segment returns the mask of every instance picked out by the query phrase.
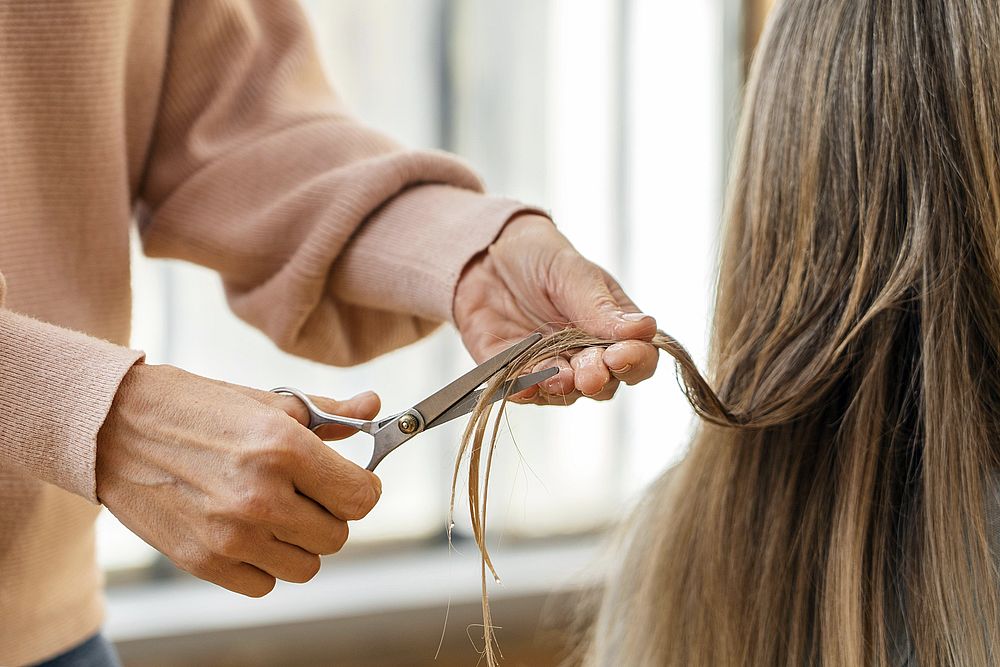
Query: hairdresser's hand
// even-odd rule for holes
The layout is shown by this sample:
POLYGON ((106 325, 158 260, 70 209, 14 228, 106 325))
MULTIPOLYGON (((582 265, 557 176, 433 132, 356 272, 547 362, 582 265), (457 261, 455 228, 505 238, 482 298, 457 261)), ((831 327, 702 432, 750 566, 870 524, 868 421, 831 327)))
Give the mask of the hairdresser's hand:
MULTIPOLYGON (((320 567, 319 555, 337 552, 348 537, 347 521, 363 518, 377 502, 382 488, 378 478, 338 455, 304 426, 309 417, 298 399, 209 380, 168 366, 137 365, 127 373, 97 439, 97 492, 100 499, 120 521, 186 571, 236 592, 256 597, 269 593, 278 579, 303 583, 314 576, 320 567)), ((346 401, 315 399, 320 408, 346 416, 369 419, 379 412, 379 398, 370 392, 346 401)), ((329 426, 321 435, 329 439, 344 438, 355 431, 345 427, 329 426)))
POLYGON ((520 395, 519 399, 545 403, 569 403, 584 395, 601 401, 612 397, 621 381, 631 385, 653 375, 659 355, 649 341, 656 332, 655 319, 642 313, 606 271, 582 257, 548 219, 533 214, 512 219, 489 249, 471 262, 457 285, 454 306, 455 322, 469 351, 479 362, 535 331, 552 332, 572 324, 600 338, 623 341, 605 349, 589 348, 544 364, 540 368, 557 365, 561 373, 520 395))

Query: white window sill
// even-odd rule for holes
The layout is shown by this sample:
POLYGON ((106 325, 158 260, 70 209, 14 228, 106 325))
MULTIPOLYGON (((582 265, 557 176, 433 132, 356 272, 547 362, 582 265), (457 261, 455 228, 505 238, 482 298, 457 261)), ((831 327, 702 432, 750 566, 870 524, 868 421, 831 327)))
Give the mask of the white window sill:
MULTIPOLYGON (((352 554, 326 559, 320 573, 306 585, 280 583, 272 593, 261 599, 245 598, 202 581, 189 579, 112 587, 108 594, 108 616, 105 630, 131 664, 147 664, 141 657, 153 653, 165 660, 164 650, 182 647, 203 657, 223 644, 228 656, 238 644, 248 653, 253 642, 268 648, 296 637, 295 631, 276 634, 278 627, 320 628, 305 641, 326 642, 326 647, 369 647, 376 643, 418 644, 422 659, 436 644, 446 621, 445 609, 452 608, 447 631, 466 645, 478 632, 480 595, 479 560, 474 544, 468 541, 450 552, 445 545, 370 556, 352 554), (400 619, 409 627, 401 632, 400 619)), ((535 632, 543 606, 557 594, 565 601, 570 593, 595 585, 599 571, 595 563, 602 537, 593 535, 569 540, 535 542, 495 548, 492 556, 505 583, 488 582, 495 624, 505 627, 504 636, 526 636, 535 632)), ((302 631, 284 650, 300 649, 302 631)))

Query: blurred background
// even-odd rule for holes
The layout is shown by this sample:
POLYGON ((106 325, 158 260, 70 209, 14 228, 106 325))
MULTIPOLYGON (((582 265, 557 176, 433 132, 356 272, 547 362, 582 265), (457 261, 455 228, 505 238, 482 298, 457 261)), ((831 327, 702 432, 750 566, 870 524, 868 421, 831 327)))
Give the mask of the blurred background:
MULTIPOLYGON (((611 270, 641 307, 704 362, 727 157, 736 123, 746 63, 769 3, 763 0, 304 0, 329 77, 358 117, 411 146, 441 148, 462 155, 480 171, 491 191, 543 206, 584 254, 611 270)), ((379 468, 385 493, 370 517, 353 525, 350 543, 306 586, 283 584, 262 600, 244 599, 181 573, 105 512, 98 523, 98 550, 109 581, 108 631, 127 665, 475 665, 481 640, 478 560, 461 497, 453 547, 445 539, 451 473, 464 419, 397 449, 379 468)), ((490 588, 505 665, 555 664, 564 651, 577 593, 591 589, 608 557, 606 532, 628 509, 644 486, 682 455, 695 422, 666 361, 657 377, 603 404, 582 401, 569 408, 511 407, 494 468, 488 537, 503 583, 490 588)), ((357 368, 335 369, 290 357, 228 312, 218 277, 194 266, 145 259, 135 250, 133 346, 146 350, 150 362, 175 364, 195 373, 261 388, 290 384, 318 394, 347 397, 370 388, 381 394, 385 412, 402 410, 473 365, 453 331, 445 327, 426 340, 357 368)), ((370 439, 361 436, 333 445, 362 464, 370 454, 370 439)))

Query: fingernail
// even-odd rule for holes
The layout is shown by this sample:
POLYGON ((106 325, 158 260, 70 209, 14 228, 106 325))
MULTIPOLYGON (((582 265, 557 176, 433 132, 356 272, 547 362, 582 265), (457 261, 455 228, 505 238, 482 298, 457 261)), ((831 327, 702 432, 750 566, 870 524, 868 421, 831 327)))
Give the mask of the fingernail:
POLYGON ((348 400, 354 401, 357 400, 361 400, 365 398, 375 397, 376 396, 375 392, 369 390, 360 393, 348 400))
POLYGON ((643 313, 622 313, 620 316, 621 319, 632 322, 636 322, 641 321, 649 317, 649 316, 643 313))

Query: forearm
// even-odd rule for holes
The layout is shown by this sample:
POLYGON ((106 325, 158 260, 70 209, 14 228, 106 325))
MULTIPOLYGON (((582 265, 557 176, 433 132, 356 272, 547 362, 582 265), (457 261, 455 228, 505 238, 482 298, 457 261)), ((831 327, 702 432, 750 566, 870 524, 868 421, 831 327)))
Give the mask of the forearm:
POLYGON ((498 236, 506 224, 515 217, 529 213, 544 215, 542 211, 514 200, 443 185, 425 185, 413 188, 399 195, 362 225, 334 267, 331 283, 333 295, 347 303, 373 306, 393 312, 413 315, 436 321, 454 322, 453 305, 456 286, 463 270, 471 259, 486 249, 498 236))
POLYGON ((451 317, 451 301, 458 275, 471 257, 489 244, 509 217, 527 208, 515 202, 484 196, 479 178, 459 158, 436 151, 408 150, 349 116, 325 81, 303 17, 294 3, 208 0, 177 3, 171 58, 163 91, 164 99, 140 196, 148 213, 142 220, 144 246, 151 256, 182 258, 215 269, 222 277, 232 309, 290 352, 329 363, 353 364, 417 339, 451 317), (215 23, 225 23, 226 30, 210 30, 215 23))

